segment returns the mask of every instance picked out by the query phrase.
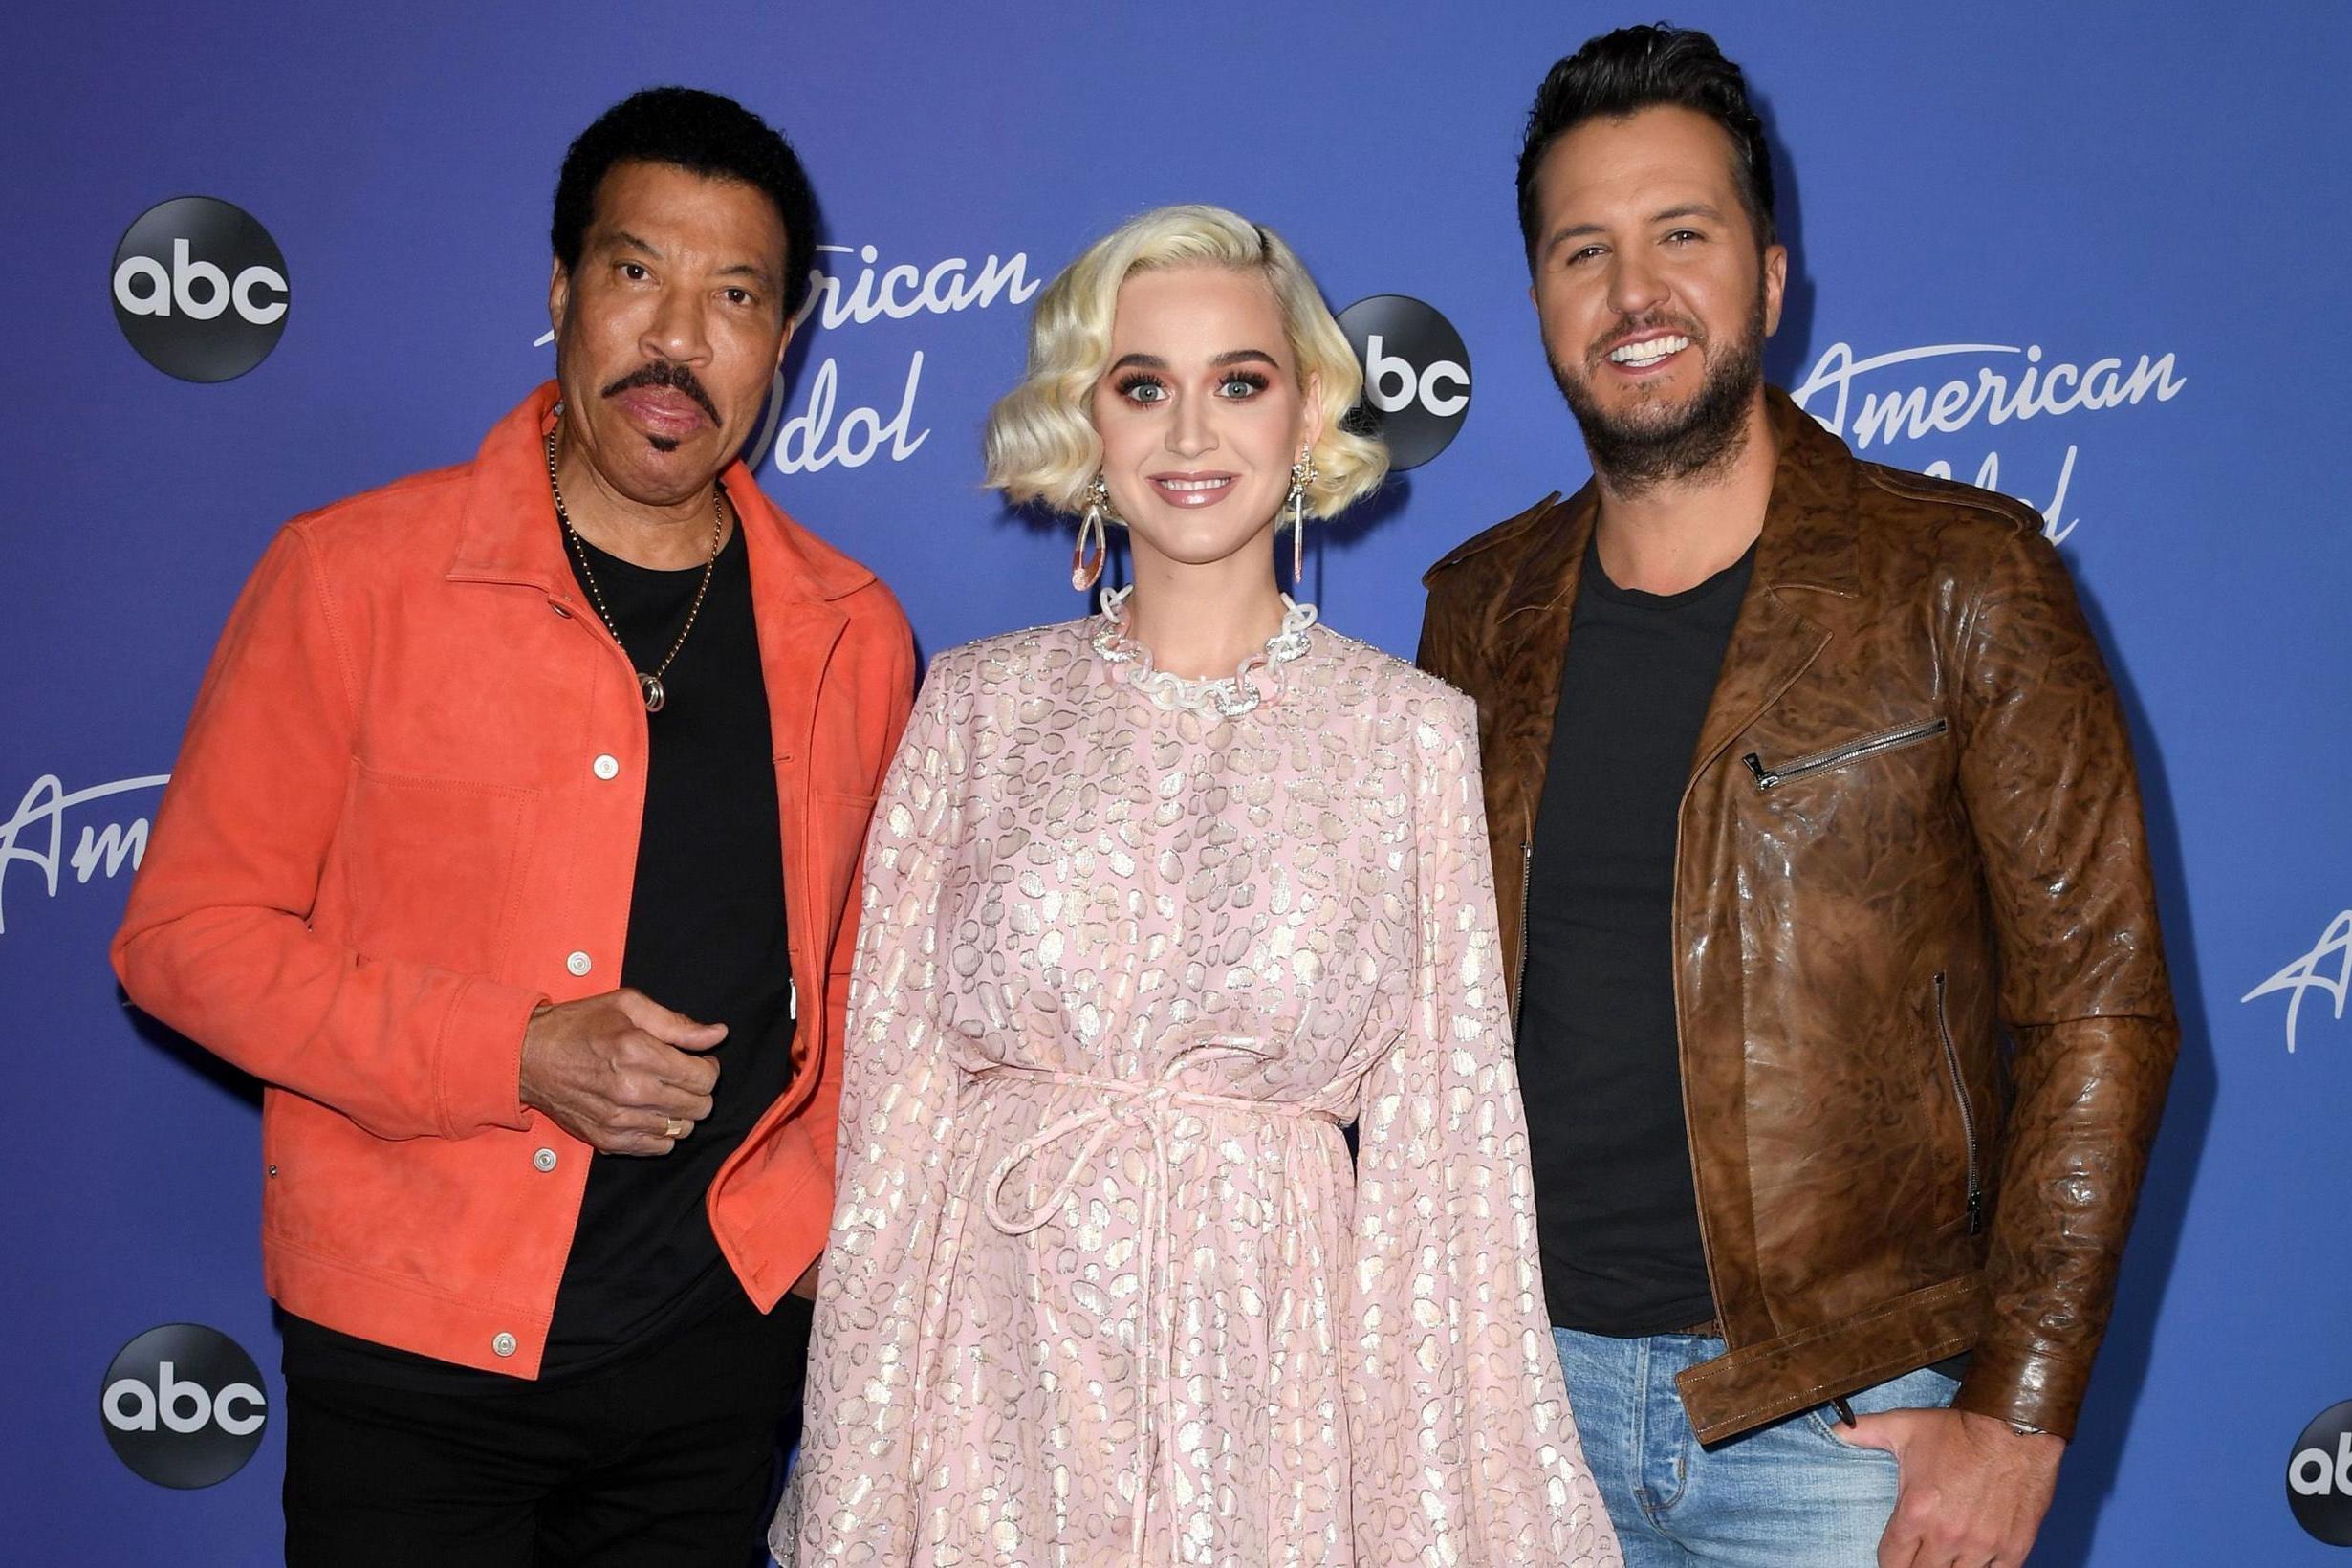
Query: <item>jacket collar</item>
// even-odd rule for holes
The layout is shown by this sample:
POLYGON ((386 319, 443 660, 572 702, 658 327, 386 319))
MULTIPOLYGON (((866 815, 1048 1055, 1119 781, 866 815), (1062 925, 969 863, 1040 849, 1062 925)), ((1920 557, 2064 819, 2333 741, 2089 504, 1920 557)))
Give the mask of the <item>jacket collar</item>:
POLYGON ((1858 464, 1842 441, 1799 408, 1779 388, 1767 388, 1767 412, 1778 451, 1773 492, 1758 545, 1753 582, 1773 591, 1810 590, 1849 601, 1861 596, 1855 503, 1858 464))
MULTIPOLYGON (((573 577, 554 517, 546 475, 544 439, 555 421, 557 388, 552 381, 538 387, 488 432, 470 468, 462 499, 458 544, 446 576, 449 580, 527 584, 557 597, 569 597, 573 577)), ((872 573, 799 526, 763 494, 740 456, 721 475, 741 526, 762 591, 808 601, 843 599, 875 581, 872 573)))
MULTIPOLYGON (((1837 620, 1840 602, 1860 598, 1854 505, 1859 465, 1846 446, 1777 388, 1766 388, 1767 415, 1777 448, 1775 474, 1752 577, 1752 589, 1829 596, 1829 602, 1808 598, 1808 608, 1837 620)), ((1508 547, 1519 557, 1494 606, 1498 625, 1519 613, 1557 606, 1574 592, 1599 507, 1598 485, 1589 482, 1565 500, 1556 495, 1454 551, 1430 570, 1431 577, 1496 546, 1508 547)))

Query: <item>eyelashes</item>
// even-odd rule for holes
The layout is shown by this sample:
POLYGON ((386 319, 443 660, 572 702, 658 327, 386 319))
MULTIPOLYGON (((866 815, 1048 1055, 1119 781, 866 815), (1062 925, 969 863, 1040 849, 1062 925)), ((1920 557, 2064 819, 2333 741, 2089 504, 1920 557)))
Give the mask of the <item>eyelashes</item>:
MULTIPOLYGON (((1146 372, 1131 371, 1122 376, 1114 384, 1115 393, 1126 401, 1147 406, 1166 401, 1169 392, 1160 377, 1146 372), (1138 396, 1146 388, 1151 389, 1151 396, 1138 396)), ((1221 392, 1237 387, 1246 389, 1241 395, 1244 399, 1265 392, 1272 383, 1266 376, 1253 370, 1232 370, 1220 377, 1217 383, 1221 392)))

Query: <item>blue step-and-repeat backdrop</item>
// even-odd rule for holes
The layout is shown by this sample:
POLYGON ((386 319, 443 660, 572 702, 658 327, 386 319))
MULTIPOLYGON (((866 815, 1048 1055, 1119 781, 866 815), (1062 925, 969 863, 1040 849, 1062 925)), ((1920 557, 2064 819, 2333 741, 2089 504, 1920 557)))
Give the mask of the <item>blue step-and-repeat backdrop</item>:
MULTIPOLYGON (((758 478, 794 513, 876 568, 902 595, 925 648, 1077 614, 1064 531, 1005 512, 978 485, 978 423, 1021 365, 1027 302, 1085 240, 1143 207, 1182 199, 1228 204, 1285 232, 1338 305, 1392 294, 1429 305, 1460 336, 1460 361, 1426 347, 1384 387, 1459 424, 1452 442, 1313 546, 1307 586, 1338 627, 1409 654, 1424 566, 1458 539, 1585 475, 1581 448, 1541 360, 1512 205, 1517 132, 1542 70, 1590 33, 1648 16, 1589 4, 1193 4, 168 5, 40 6, 11 22, 0 59, 0 152, 9 173, 0 310, 11 370, 0 439, 0 1236, 4 1559, 31 1564, 260 1564, 277 1552, 277 1336, 259 1285, 255 1088, 123 1006, 104 954, 206 658, 240 583, 282 519, 346 493, 470 455, 485 428, 546 373, 547 206, 562 147, 599 110, 640 85, 679 80, 733 94, 789 131, 824 205, 823 285, 780 382, 758 478), (165 1335, 109 1369, 138 1336, 177 1323, 227 1336, 165 1335)), ((2314 1418, 2352 1396, 2352 1229, 2345 1224, 2352 965, 2352 518, 2341 469, 2352 442, 2350 11, 2337 5, 1693 3, 1674 19, 1712 30, 1751 73, 1780 147, 1792 307, 1769 359, 1774 378, 1868 457, 1995 486, 2041 509, 2077 575, 2120 678, 2138 739, 2187 1041, 2112 1331, 2036 1565, 2281 1564, 2336 1561, 2290 1505, 2352 1506, 2352 1448, 2298 1457, 2314 1418)))

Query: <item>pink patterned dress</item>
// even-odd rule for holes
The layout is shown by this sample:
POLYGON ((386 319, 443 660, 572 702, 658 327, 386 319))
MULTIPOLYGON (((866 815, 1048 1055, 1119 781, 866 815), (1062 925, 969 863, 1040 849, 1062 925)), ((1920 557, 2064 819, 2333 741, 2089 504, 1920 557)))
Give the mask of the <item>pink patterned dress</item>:
POLYGON ((784 1563, 976 1568, 1432 1564, 1490 1568, 1619 1564, 1619 1549, 1584 1466, 1541 1302, 1525 1127, 1512 1062, 1470 703, 1453 689, 1294 610, 1282 633, 1230 680, 1186 682, 1154 671, 1116 604, 1099 617, 967 644, 934 662, 878 808, 869 842, 841 1102, 838 1202, 817 1311, 802 1460, 773 1543, 784 1563))

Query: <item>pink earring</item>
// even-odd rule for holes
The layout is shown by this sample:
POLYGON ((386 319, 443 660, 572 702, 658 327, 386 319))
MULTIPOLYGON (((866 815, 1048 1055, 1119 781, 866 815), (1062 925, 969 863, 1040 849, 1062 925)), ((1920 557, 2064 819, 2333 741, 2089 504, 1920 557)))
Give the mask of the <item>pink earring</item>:
POLYGON ((1107 556, 1106 519, 1112 509, 1104 477, 1098 473, 1088 486, 1086 506, 1080 519, 1072 560, 1071 582, 1074 589, 1080 592, 1090 591, 1100 579, 1107 556))

